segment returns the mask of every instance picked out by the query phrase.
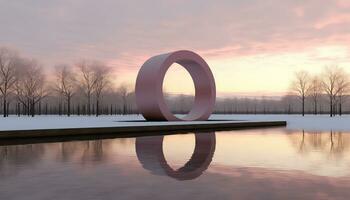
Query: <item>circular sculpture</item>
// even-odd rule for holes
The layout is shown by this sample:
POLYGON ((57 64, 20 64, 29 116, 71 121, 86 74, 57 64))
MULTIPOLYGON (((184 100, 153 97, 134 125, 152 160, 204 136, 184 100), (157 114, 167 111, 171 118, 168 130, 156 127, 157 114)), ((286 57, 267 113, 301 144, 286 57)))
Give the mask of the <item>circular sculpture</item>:
POLYGON ((137 76, 135 92, 137 105, 139 110, 146 120, 155 121, 175 121, 184 120, 188 121, 201 120, 207 120, 213 111, 216 95, 215 81, 212 73, 207 63, 197 54, 190 51, 182 50, 174 52, 160 55, 152 57, 145 62, 141 68, 137 76), (165 102, 163 94, 163 82, 166 72, 173 63, 177 63, 184 67, 190 74, 194 82, 195 90, 195 94, 194 105, 188 114, 184 118, 179 118, 172 114, 165 102))
POLYGON ((180 180, 189 180, 194 179, 200 176, 209 166, 211 162, 214 155, 216 145, 216 141, 215 132, 209 133, 195 133, 195 148, 193 153, 189 161, 182 167, 176 170, 173 169, 167 162, 164 155, 163 150, 163 140, 164 136, 144 137, 136 137, 136 151, 137 157, 144 169, 145 169, 156 175, 166 175, 175 179, 180 180))

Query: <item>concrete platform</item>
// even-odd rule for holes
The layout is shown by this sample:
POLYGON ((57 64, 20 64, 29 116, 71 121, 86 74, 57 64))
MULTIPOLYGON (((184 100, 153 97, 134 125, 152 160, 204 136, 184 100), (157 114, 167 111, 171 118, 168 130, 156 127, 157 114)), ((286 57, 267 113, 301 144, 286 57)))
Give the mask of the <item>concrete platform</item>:
POLYGON ((39 138, 75 136, 100 135, 107 135, 115 137, 135 136, 167 134, 177 132, 198 132, 212 130, 242 129, 251 128, 271 127, 280 126, 286 126, 286 121, 218 121, 214 120, 212 121, 178 122, 150 122, 132 121, 118 122, 119 126, 101 127, 73 128, 64 128, 42 129, 11 130, 4 130, 0 131, 0 140, 11 139, 39 138))

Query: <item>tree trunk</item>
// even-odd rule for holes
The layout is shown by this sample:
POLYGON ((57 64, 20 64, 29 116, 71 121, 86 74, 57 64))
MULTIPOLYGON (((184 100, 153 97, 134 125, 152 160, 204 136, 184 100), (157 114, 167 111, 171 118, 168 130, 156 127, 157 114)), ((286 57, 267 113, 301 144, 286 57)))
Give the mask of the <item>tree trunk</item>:
POLYGON ((6 96, 4 96, 3 99, 3 117, 6 117, 7 116, 6 112, 7 108, 7 103, 6 96))
POLYGON ((99 97, 96 97, 96 117, 100 116, 99 115, 99 97))
POLYGON ((38 113, 40 116, 42 111, 41 108, 42 110, 41 100, 39 100, 38 109, 38 113))
POLYGON ((31 106, 31 116, 34 117, 35 115, 35 103, 34 99, 32 99, 31 106))
POLYGON ((302 99, 302 116, 305 116, 305 96, 303 96, 302 99))
POLYGON ((85 103, 82 107, 82 114, 85 115, 86 115, 86 107, 85 103))
POLYGON ((10 116, 9 115, 10 102, 7 102, 6 111, 6 117, 10 116))
POLYGON ((317 100, 315 100, 314 103, 314 114, 317 115, 318 114, 317 110, 318 112, 317 108, 318 104, 317 106, 317 100))
POLYGON ((87 109, 88 115, 91 115, 91 96, 89 93, 87 98, 88 102, 87 109))
POLYGON ((71 108, 71 98, 69 95, 67 98, 67 116, 69 117, 70 116, 71 108))
POLYGON ((288 108, 288 113, 290 116, 291 112, 291 105, 289 103, 288 108))
POLYGON ((330 97, 330 117, 333 117, 333 99, 334 98, 330 97))
POLYGON ((28 98, 27 103, 25 106, 25 114, 26 116, 30 116, 30 106, 31 104, 29 99, 28 98))
POLYGON ((28 114, 26 113, 27 109, 24 104, 23 102, 22 105, 23 115, 24 115, 28 114))

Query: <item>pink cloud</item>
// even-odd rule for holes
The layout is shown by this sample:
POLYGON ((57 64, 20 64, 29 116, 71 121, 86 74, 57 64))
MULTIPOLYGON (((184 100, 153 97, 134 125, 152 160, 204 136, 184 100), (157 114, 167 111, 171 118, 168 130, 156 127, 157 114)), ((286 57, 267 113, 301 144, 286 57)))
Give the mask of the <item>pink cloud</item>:
POLYGON ((297 7, 293 9, 293 13, 294 12, 296 16, 300 17, 304 17, 305 13, 305 9, 302 7, 297 7))
POLYGON ((350 21, 350 14, 331 14, 333 15, 329 16, 328 17, 317 22, 314 26, 317 29, 322 29, 328 26, 332 25, 336 25, 345 23, 349 23, 350 21))
POLYGON ((337 0, 337 5, 342 8, 350 8, 350 1, 348 0, 337 0))

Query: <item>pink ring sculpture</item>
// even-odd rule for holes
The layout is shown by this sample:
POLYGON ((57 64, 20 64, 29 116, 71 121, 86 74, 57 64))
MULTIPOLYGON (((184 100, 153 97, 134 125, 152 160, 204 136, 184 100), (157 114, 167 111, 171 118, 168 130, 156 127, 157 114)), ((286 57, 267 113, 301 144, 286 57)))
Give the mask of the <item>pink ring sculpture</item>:
POLYGON ((216 90, 214 77, 207 63, 197 54, 193 52, 184 50, 159 55, 149 58, 142 66, 137 77, 135 91, 137 107, 146 120, 153 121, 178 121, 182 120, 186 121, 207 120, 211 114, 214 108, 216 97, 216 90), (189 73, 194 81, 195 93, 194 105, 190 111, 185 117, 181 118, 176 117, 170 110, 165 102, 163 94, 163 83, 166 72, 173 63, 177 63, 184 67, 189 73))

